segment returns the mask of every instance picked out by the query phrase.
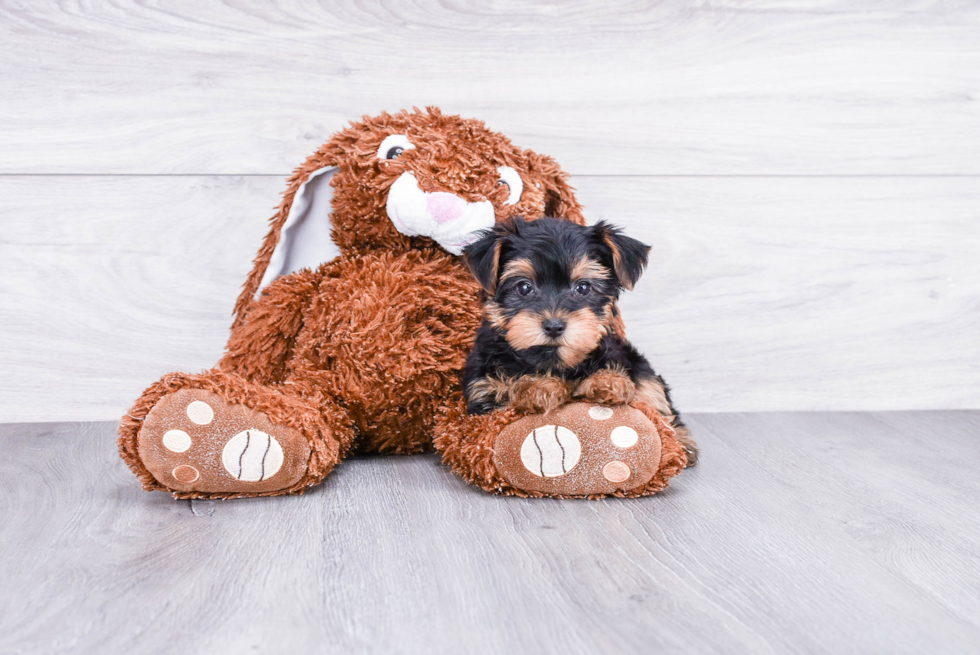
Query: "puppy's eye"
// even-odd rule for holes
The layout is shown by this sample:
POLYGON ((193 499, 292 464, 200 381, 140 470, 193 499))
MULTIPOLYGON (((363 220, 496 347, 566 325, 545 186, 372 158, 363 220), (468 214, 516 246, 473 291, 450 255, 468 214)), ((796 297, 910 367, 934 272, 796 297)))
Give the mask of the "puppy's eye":
POLYGON ((378 149, 377 154, 378 158, 388 160, 397 158, 404 150, 411 149, 415 147, 408 139, 406 135, 390 135, 383 140, 378 149))
POLYGON ((499 177, 498 185, 506 185, 509 190, 509 194, 505 204, 515 205, 521 198, 523 191, 523 181, 519 174, 514 168, 506 166, 502 166, 498 168, 499 177))
POLYGON ((533 285, 527 281, 520 281, 516 286, 517 293, 521 296, 526 296, 530 294, 533 289, 533 285))
POLYGON ((589 294, 592 290, 592 286, 590 282, 586 281, 579 281, 575 287, 575 291, 579 294, 584 296, 589 294))

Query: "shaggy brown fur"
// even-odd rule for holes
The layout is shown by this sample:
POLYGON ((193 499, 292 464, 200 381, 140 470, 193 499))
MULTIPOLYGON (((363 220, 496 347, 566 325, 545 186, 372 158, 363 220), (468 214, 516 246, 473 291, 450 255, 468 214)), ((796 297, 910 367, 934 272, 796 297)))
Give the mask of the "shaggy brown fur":
MULTIPOLYGON (((143 421, 162 397, 184 389, 201 389, 218 395, 226 402, 263 413, 274 423, 298 430, 311 444, 307 472, 300 481, 282 490, 254 493, 245 482, 237 492, 171 491, 178 498, 228 497, 298 493, 320 482, 346 454, 356 451, 411 453, 432 448, 437 419, 444 434, 436 438, 454 469, 484 487, 518 493, 498 486, 482 444, 518 415, 508 410, 481 417, 479 424, 466 418, 458 379, 481 316, 479 287, 459 260, 427 237, 408 237, 398 232, 385 212, 388 190, 404 171, 413 171, 421 191, 452 193, 470 202, 491 201, 497 221, 519 215, 532 220, 546 215, 562 216, 581 225, 585 222, 566 175, 552 158, 518 148, 479 121, 450 116, 431 108, 364 118, 338 133, 295 171, 239 297, 226 354, 215 368, 197 375, 170 373, 147 388, 119 425, 119 452, 147 489, 169 489, 147 471, 138 446, 143 421), (256 295, 298 191, 314 172, 328 166, 339 167, 332 180, 332 235, 342 254, 326 264, 279 277, 256 295), (378 159, 377 150, 385 136, 407 133, 415 146, 394 159, 378 159), (525 187, 516 204, 506 204, 507 189, 497 184, 501 165, 516 169, 525 187)), ((673 460, 666 460, 665 476, 675 473, 673 460)))
POLYGON ((317 392, 309 387, 302 390, 295 388, 293 395, 285 395, 262 385, 252 383, 233 373, 213 369, 198 375, 171 372, 149 387, 121 422, 119 446, 121 455, 137 475, 145 490, 169 490, 149 473, 139 457, 136 438, 142 425, 142 421, 156 403, 165 395, 184 389, 203 389, 222 396, 229 402, 239 404, 265 413, 273 422, 297 429, 307 438, 313 450, 306 475, 298 482, 287 489, 261 493, 230 493, 218 494, 172 491, 175 498, 186 499, 215 497, 264 496, 299 493, 321 481, 350 449, 354 439, 354 433, 348 417, 340 409, 323 402, 307 403, 303 401, 304 396, 317 398, 317 392))
POLYGON ((548 495, 555 497, 581 497, 596 499, 608 496, 633 498, 654 494, 667 487, 670 479, 682 471, 689 464, 685 450, 675 437, 674 429, 654 408, 635 400, 632 406, 643 413, 656 427, 661 437, 662 448, 659 471, 642 487, 605 494, 570 495, 541 493, 523 490, 512 485, 502 476, 493 462, 494 448, 497 438, 506 427, 520 418, 521 414, 512 408, 506 408, 482 415, 468 414, 465 400, 458 395, 453 403, 449 405, 436 433, 435 446, 443 454, 443 462, 467 482, 493 492, 522 497, 537 497, 548 495))
POLYGON ((332 220, 334 241, 347 256, 382 250, 399 251, 436 247, 432 240, 422 237, 407 237, 398 233, 385 213, 385 194, 392 183, 406 170, 413 171, 422 190, 451 192, 469 201, 492 200, 499 221, 516 215, 531 219, 546 215, 564 217, 584 225, 581 209, 567 180, 567 175, 552 158, 515 147, 505 135, 489 131, 482 121, 444 114, 431 106, 427 112, 402 112, 363 118, 333 137, 292 174, 281 204, 236 304, 234 328, 244 323, 297 191, 313 172, 327 166, 341 166, 332 183, 335 190, 332 220), (374 157, 375 150, 386 135, 408 133, 418 146, 394 160, 379 162, 374 157), (514 167, 525 181, 524 192, 519 203, 504 206, 505 188, 498 186, 497 167, 502 165, 514 167))
MULTIPOLYGON (((214 369, 198 375, 170 374, 148 388, 120 424, 119 452, 148 490, 166 488, 147 472, 136 446, 143 419, 163 395, 185 387, 207 389, 230 401, 265 413, 275 422, 298 427, 313 445, 309 471, 301 483, 275 493, 298 493, 321 480, 346 453, 355 450, 396 453, 420 452, 431 447, 434 418, 441 403, 458 394, 458 377, 480 318, 479 288, 460 261, 426 237, 407 237, 396 230, 384 208, 388 189, 402 173, 412 170, 422 191, 452 193, 470 202, 491 201, 497 217, 559 215, 579 223, 585 223, 566 175, 551 158, 515 146, 503 135, 488 130, 482 122, 443 114, 436 108, 364 118, 338 133, 295 171, 235 307, 235 316, 226 354, 214 369), (333 179, 332 236, 342 255, 312 271, 308 269, 278 278, 255 297, 299 187, 316 171, 327 166, 340 167, 333 179), (408 134, 415 146, 395 159, 379 160, 375 153, 382 140, 390 134, 408 134), (517 169, 525 185, 517 203, 505 204, 507 189, 498 185, 500 165, 517 169)), ((224 497, 254 494, 176 493, 181 497, 224 497)))

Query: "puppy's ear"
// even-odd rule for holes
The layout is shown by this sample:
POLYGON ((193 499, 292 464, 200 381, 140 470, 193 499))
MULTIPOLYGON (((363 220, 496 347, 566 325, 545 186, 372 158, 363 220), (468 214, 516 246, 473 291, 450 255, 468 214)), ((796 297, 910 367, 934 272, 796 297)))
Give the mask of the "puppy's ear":
POLYGON ((615 274, 621 286, 627 290, 631 290, 641 275, 648 262, 648 255, 650 247, 633 238, 623 235, 621 230, 608 224, 604 221, 600 221, 592 227, 595 240, 609 252, 615 274))
POLYGON ((463 254, 464 260, 473 275, 487 293, 492 297, 495 292, 499 275, 499 265, 503 243, 502 235, 497 229, 485 232, 481 238, 465 248, 463 254))

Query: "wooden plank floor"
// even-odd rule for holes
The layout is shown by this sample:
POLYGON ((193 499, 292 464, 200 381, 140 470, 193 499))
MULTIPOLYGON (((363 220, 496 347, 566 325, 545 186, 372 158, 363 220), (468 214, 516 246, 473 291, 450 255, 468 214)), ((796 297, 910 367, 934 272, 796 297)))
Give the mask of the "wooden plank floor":
POLYGON ((513 499, 488 495, 459 481, 432 456, 354 459, 306 497, 189 503, 142 492, 114 453, 114 426, 108 423, 6 425, 0 428, 0 653, 141 652, 600 653, 669 652, 778 653, 948 653, 980 651, 980 447, 980 412, 699 414, 689 419, 705 450, 701 466, 686 472, 663 495, 639 500, 593 502, 513 499))

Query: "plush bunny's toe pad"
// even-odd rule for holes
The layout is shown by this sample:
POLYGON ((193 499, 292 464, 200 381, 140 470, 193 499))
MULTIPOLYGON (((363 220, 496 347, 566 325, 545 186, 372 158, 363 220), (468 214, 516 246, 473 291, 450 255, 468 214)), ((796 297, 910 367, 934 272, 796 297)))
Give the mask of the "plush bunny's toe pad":
POLYGON ((145 418, 138 439, 139 458, 157 481, 173 491, 216 493, 260 493, 285 489, 297 483, 306 473, 311 451, 308 441, 295 429, 275 424, 265 414, 244 406, 226 403, 219 395, 202 389, 183 389, 162 397, 145 418))
POLYGON ((515 488, 529 493, 563 496, 597 496, 629 491, 645 486, 658 471, 661 461, 662 441, 656 427, 646 415, 631 406, 610 407, 589 403, 572 403, 547 414, 536 414, 519 419, 502 430, 496 439, 493 451, 494 464, 502 477, 515 488))

